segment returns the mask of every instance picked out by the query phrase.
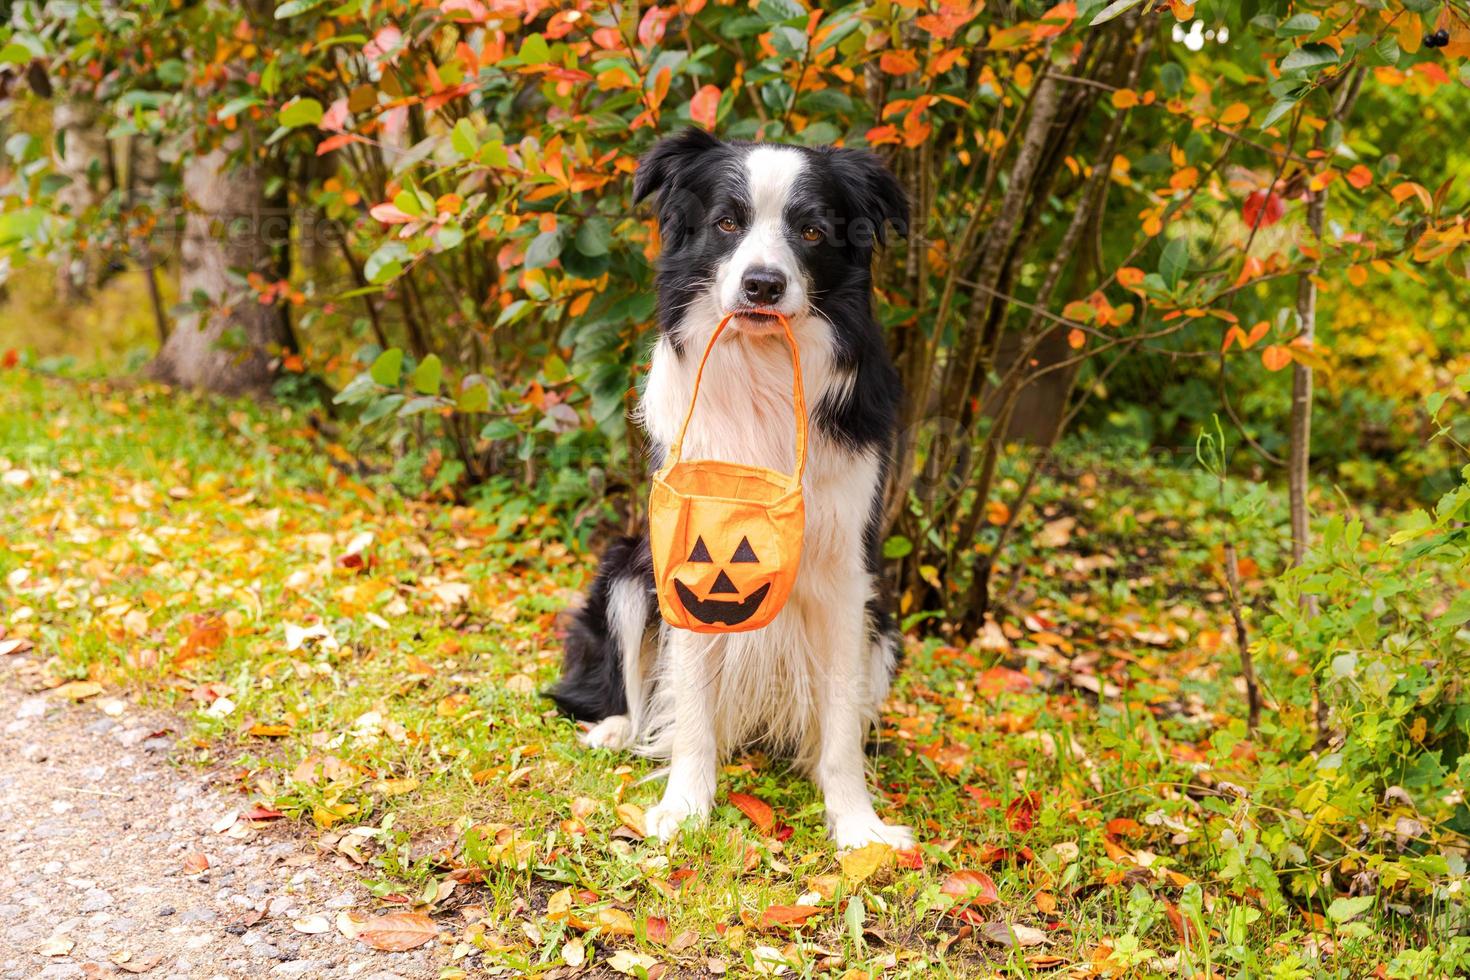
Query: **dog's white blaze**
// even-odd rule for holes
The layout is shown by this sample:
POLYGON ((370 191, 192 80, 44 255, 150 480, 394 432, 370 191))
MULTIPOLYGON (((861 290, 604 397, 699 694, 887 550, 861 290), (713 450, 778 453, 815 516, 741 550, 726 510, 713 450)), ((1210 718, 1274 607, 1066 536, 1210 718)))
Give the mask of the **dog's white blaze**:
POLYGON ((752 268, 765 267, 784 273, 787 281, 786 291, 776 308, 789 317, 806 310, 808 289, 800 263, 787 235, 785 214, 804 164, 800 152, 787 147, 761 146, 749 151, 744 161, 752 211, 751 222, 735 252, 716 271, 716 284, 721 304, 726 311, 745 306, 741 283, 746 272, 752 268))

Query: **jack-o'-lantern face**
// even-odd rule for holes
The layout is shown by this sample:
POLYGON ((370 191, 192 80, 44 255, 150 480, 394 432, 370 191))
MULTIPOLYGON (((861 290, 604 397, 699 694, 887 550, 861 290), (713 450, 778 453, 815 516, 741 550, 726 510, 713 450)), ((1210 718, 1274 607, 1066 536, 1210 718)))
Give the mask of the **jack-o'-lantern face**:
POLYGON ((691 616, 707 625, 737 626, 749 620, 760 607, 771 589, 770 570, 765 568, 747 537, 743 536, 724 566, 716 567, 715 560, 702 536, 697 538, 686 563, 686 571, 702 581, 708 581, 708 572, 713 569, 717 572, 706 590, 706 598, 700 598, 692 588, 676 578, 673 584, 680 603, 691 616))

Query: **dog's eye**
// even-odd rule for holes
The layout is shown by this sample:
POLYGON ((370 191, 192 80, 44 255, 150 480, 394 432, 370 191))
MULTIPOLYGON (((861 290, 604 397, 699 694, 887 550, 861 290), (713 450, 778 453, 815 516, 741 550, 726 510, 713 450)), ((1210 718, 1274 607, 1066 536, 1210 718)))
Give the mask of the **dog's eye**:
POLYGON ((801 233, 803 240, 814 243, 822 240, 823 234, 821 230, 815 226, 808 225, 803 228, 801 233))
POLYGON ((726 216, 719 219, 716 224, 721 231, 728 233, 732 233, 739 230, 739 224, 734 218, 726 216))

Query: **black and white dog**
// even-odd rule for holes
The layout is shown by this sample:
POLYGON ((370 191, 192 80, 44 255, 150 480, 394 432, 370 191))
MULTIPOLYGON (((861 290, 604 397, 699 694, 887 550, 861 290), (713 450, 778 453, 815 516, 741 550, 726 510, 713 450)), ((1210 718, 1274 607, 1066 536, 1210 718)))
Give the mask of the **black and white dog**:
MULTIPOLYGON (((671 762, 663 800, 646 813, 646 831, 667 840, 688 818, 706 818, 715 798, 717 765, 732 752, 757 743, 789 756, 813 778, 824 796, 829 833, 841 849, 880 840, 901 848, 914 842, 910 829, 880 821, 866 785, 864 745, 888 691, 899 653, 899 633, 880 595, 877 558, 881 497, 895 435, 900 386, 873 311, 871 268, 874 251, 889 226, 906 227, 908 213, 903 189, 875 156, 862 150, 723 142, 697 129, 660 141, 641 161, 635 176, 635 201, 656 193, 663 250, 658 269, 660 332, 639 413, 658 464, 679 432, 703 349, 726 312, 772 309, 786 316, 798 341, 809 410, 809 459, 804 478, 806 532, 799 570, 789 602, 769 626, 745 633, 706 635, 665 627, 657 611, 647 537, 622 538, 610 546, 568 637, 563 676, 550 694, 566 714, 594 724, 584 738, 592 747, 626 747, 671 762)), ((735 318, 713 350, 684 448, 684 459, 711 458, 792 472, 795 442, 790 351, 774 318, 752 312, 735 318)))

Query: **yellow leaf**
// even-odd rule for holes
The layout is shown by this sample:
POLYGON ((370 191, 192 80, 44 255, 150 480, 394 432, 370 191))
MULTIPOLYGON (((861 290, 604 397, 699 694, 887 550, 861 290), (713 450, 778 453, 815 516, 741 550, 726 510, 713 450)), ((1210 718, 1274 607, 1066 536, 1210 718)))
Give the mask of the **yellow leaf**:
POLYGON ((71 681, 53 689, 53 693, 77 701, 92 697, 100 693, 103 689, 100 684, 92 681, 71 681))
POLYGON ((840 861, 843 875, 850 883, 857 884, 869 878, 881 868, 894 860, 895 850, 887 844, 879 842, 873 842, 861 848, 849 852, 841 857, 840 861))
POLYGON ((635 931, 633 921, 627 912, 616 908, 605 908, 597 913, 597 923, 605 935, 634 935, 635 931))

